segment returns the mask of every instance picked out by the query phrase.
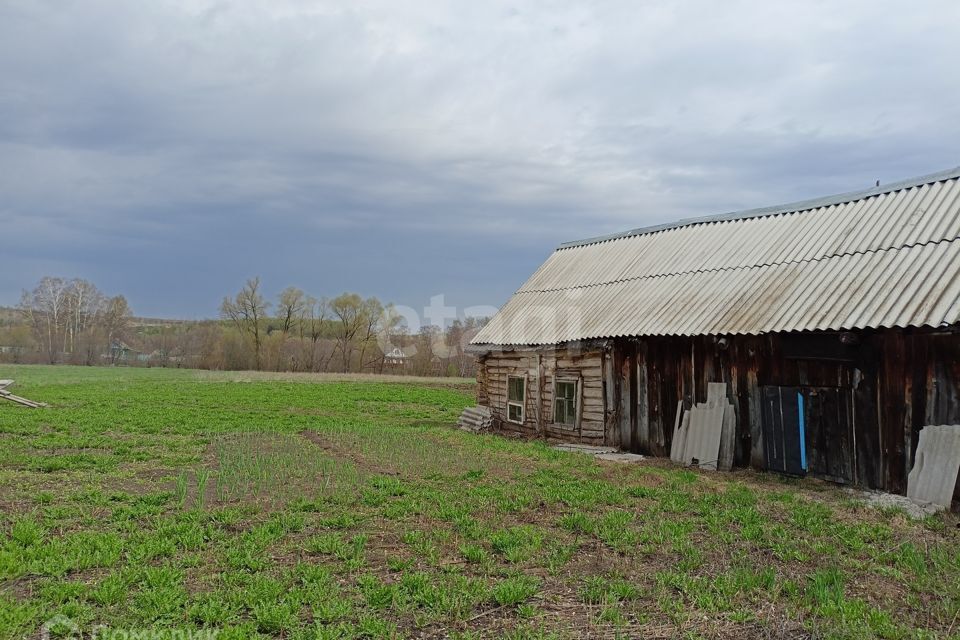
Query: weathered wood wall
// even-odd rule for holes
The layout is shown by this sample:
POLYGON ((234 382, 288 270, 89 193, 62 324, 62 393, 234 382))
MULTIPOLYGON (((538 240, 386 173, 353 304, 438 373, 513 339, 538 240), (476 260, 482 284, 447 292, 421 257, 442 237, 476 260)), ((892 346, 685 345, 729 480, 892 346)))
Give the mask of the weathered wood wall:
MULTIPOLYGON (((831 480, 846 476, 855 485, 904 493, 921 427, 932 424, 960 424, 960 326, 946 330, 902 329, 849 332, 845 343, 838 333, 773 334, 758 336, 651 337, 552 347, 505 349, 479 356, 477 402, 492 409, 500 429, 526 436, 592 444, 606 444, 655 456, 668 456, 679 402, 688 410, 696 402, 705 402, 708 382, 725 382, 738 419, 734 455, 736 466, 765 469, 761 407, 762 386, 798 387, 811 402, 810 424, 814 425, 817 440, 809 454, 831 480), (553 389, 557 377, 579 381, 579 419, 576 428, 553 423, 553 389), (507 377, 512 374, 526 377, 525 421, 522 425, 507 421, 507 377)), ((956 496, 960 501, 960 480, 956 496)))
POLYGON ((608 441, 607 412, 604 396, 604 360, 608 355, 605 346, 592 344, 587 346, 567 346, 495 351, 482 355, 478 362, 478 403, 491 408, 499 429, 528 437, 544 437, 548 439, 589 444, 603 444, 608 441), (554 423, 554 382, 558 379, 578 381, 578 420, 575 426, 562 425, 554 423), (524 421, 522 425, 507 420, 507 380, 509 376, 523 376, 526 380, 524 421))
MULTIPOLYGON (((818 388, 835 404, 835 398, 849 398, 850 407, 829 407, 829 415, 814 416, 831 446, 839 449, 848 460, 855 484, 903 494, 921 426, 932 424, 960 423, 960 334, 950 331, 892 329, 854 332, 854 344, 843 343, 839 334, 818 333, 715 337, 659 337, 617 341, 614 348, 614 362, 636 356, 636 401, 632 407, 635 423, 630 439, 623 439, 635 451, 660 456, 669 455, 677 404, 681 399, 685 408, 706 400, 707 382, 726 382, 739 419, 734 459, 737 466, 765 467, 760 408, 760 388, 767 385, 799 387, 816 396, 818 388), (849 438, 839 422, 851 421, 854 438, 849 438)), ((624 384, 621 376, 612 378, 614 384, 624 384)))

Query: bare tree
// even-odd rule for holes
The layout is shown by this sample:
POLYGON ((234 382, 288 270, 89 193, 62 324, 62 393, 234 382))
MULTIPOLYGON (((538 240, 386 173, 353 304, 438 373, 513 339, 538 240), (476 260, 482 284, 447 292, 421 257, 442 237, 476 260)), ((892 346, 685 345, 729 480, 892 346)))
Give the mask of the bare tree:
POLYGON ((116 351, 109 348, 116 341, 124 340, 129 329, 132 313, 124 296, 119 295, 108 299, 102 317, 101 322, 111 358, 111 364, 115 363, 116 351))
POLYGON ((393 346, 395 337, 406 335, 406 329, 405 320, 403 316, 399 314, 393 304, 388 304, 383 308, 379 322, 378 322, 376 339, 379 355, 376 360, 377 368, 377 372, 382 374, 386 363, 386 359, 387 351, 393 346))
POLYGON ((101 315, 106 305, 106 298, 95 285, 84 279, 75 279, 69 282, 65 300, 68 313, 66 330, 64 336, 64 352, 76 353, 81 336, 88 338, 85 342, 89 351, 96 349, 95 341, 85 334, 95 332, 101 315))
POLYGON ((302 318, 300 322, 301 339, 305 338, 303 331, 306 330, 306 335, 309 339, 309 346, 308 369, 312 371, 318 371, 323 365, 322 358, 319 368, 316 359, 319 341, 323 335, 324 327, 330 311, 330 301, 325 297, 318 299, 308 296, 303 307, 302 318))
POLYGON ((463 320, 455 319, 447 329, 445 339, 447 347, 445 356, 448 360, 448 367, 452 366, 457 376, 464 377, 475 372, 475 359, 467 350, 469 343, 486 321, 473 317, 468 317, 463 320))
POLYGON ((268 310, 270 305, 263 297, 260 292, 260 278, 256 277, 247 281, 245 285, 232 301, 228 296, 224 298, 221 305, 221 316, 232 321, 240 333, 249 335, 254 342, 256 370, 262 369, 262 358, 263 332, 260 325, 268 310))
MULTIPOLYGON (((288 344, 288 339, 291 331, 301 318, 306 297, 303 291, 298 288, 291 286, 283 290, 278 298, 278 317, 281 323, 281 340, 276 359, 276 370, 280 371, 284 364, 285 353, 293 346, 288 344)), ((294 362, 294 370, 297 366, 295 353, 292 358, 294 362)))
POLYGON ((21 298, 20 308, 43 350, 49 363, 55 363, 60 352, 66 321, 66 309, 69 284, 64 278, 48 277, 43 278, 31 292, 24 291, 21 298))
POLYGON ((359 342, 360 352, 359 356, 360 364, 361 372, 366 364, 365 359, 365 354, 372 348, 376 348, 376 340, 378 333, 384 310, 382 303, 374 296, 363 301, 361 305, 359 323, 361 327, 359 342))
POLYGON ((108 348, 118 326, 127 322, 131 312, 123 296, 108 298, 91 282, 81 279, 68 280, 55 277, 44 277, 32 291, 23 293, 19 307, 49 363, 57 362, 62 354, 70 356, 71 360, 77 363, 93 364, 104 345, 108 348))
POLYGON ((413 360, 413 367, 416 374, 425 376, 438 374, 437 365, 439 358, 434 350, 435 346, 441 342, 439 337, 443 332, 437 325, 423 325, 420 329, 415 338, 416 354, 413 360))
POLYGON ((300 319, 306 302, 306 297, 303 291, 293 286, 285 288, 279 296, 278 315, 281 321, 281 329, 284 336, 288 335, 296 322, 300 319))
POLYGON ((337 347, 341 354, 343 372, 349 372, 352 356, 355 346, 355 339, 363 324, 363 318, 362 313, 363 301, 358 294, 344 293, 332 300, 330 304, 331 311, 336 318, 335 329, 337 347))

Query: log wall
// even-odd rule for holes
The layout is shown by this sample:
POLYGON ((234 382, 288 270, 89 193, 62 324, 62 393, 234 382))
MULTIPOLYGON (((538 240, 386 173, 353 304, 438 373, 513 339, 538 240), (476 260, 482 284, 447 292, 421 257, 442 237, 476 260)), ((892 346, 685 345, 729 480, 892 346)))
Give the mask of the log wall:
POLYGON ((551 440, 599 445, 608 443, 606 405, 604 397, 604 361, 609 350, 602 345, 592 345, 585 347, 546 347, 542 349, 525 349, 494 351, 479 357, 477 403, 491 408, 497 427, 502 431, 528 437, 544 437, 551 440), (554 423, 554 384, 557 379, 577 381, 578 417, 575 426, 554 423), (525 378, 525 407, 523 425, 507 420, 507 381, 509 376, 520 376, 525 378))

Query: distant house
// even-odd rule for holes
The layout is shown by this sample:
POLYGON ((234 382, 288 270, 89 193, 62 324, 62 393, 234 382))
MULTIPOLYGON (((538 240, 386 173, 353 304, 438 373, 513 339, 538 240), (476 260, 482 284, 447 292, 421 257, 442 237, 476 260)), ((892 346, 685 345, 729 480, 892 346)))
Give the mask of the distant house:
POLYGON ((126 364, 141 361, 141 352, 131 347, 123 341, 116 340, 111 343, 109 355, 108 353, 107 357, 113 364, 126 364))
POLYGON ((384 365, 389 368, 394 370, 403 369, 410 363, 413 356, 406 350, 400 347, 393 347, 391 350, 384 354, 384 365))
POLYGON ((0 345, 0 361, 7 362, 20 362, 22 357, 27 353, 27 349, 25 347, 17 345, 0 345))
POLYGON ((656 456, 668 456, 678 410, 706 400, 708 382, 724 382, 736 413, 735 464, 904 493, 922 425, 960 423, 960 168, 883 187, 787 205, 675 222, 561 245, 471 341, 478 356, 478 403, 489 407, 502 429, 550 439, 608 445, 656 456))
POLYGON ((389 366, 403 366, 408 357, 399 347, 395 347, 385 354, 384 357, 385 364, 389 366))

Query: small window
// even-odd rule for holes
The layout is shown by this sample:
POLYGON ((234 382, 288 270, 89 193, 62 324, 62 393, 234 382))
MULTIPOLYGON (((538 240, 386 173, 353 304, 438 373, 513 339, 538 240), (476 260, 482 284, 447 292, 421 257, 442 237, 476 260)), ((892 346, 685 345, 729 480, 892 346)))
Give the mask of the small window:
POLYGON ((577 382, 573 381, 560 381, 558 380, 555 385, 554 412, 554 422, 557 424, 575 426, 576 422, 577 404, 577 382))
POLYGON ((508 390, 507 417, 508 421, 522 424, 524 420, 525 380, 523 377, 508 376, 508 390))

